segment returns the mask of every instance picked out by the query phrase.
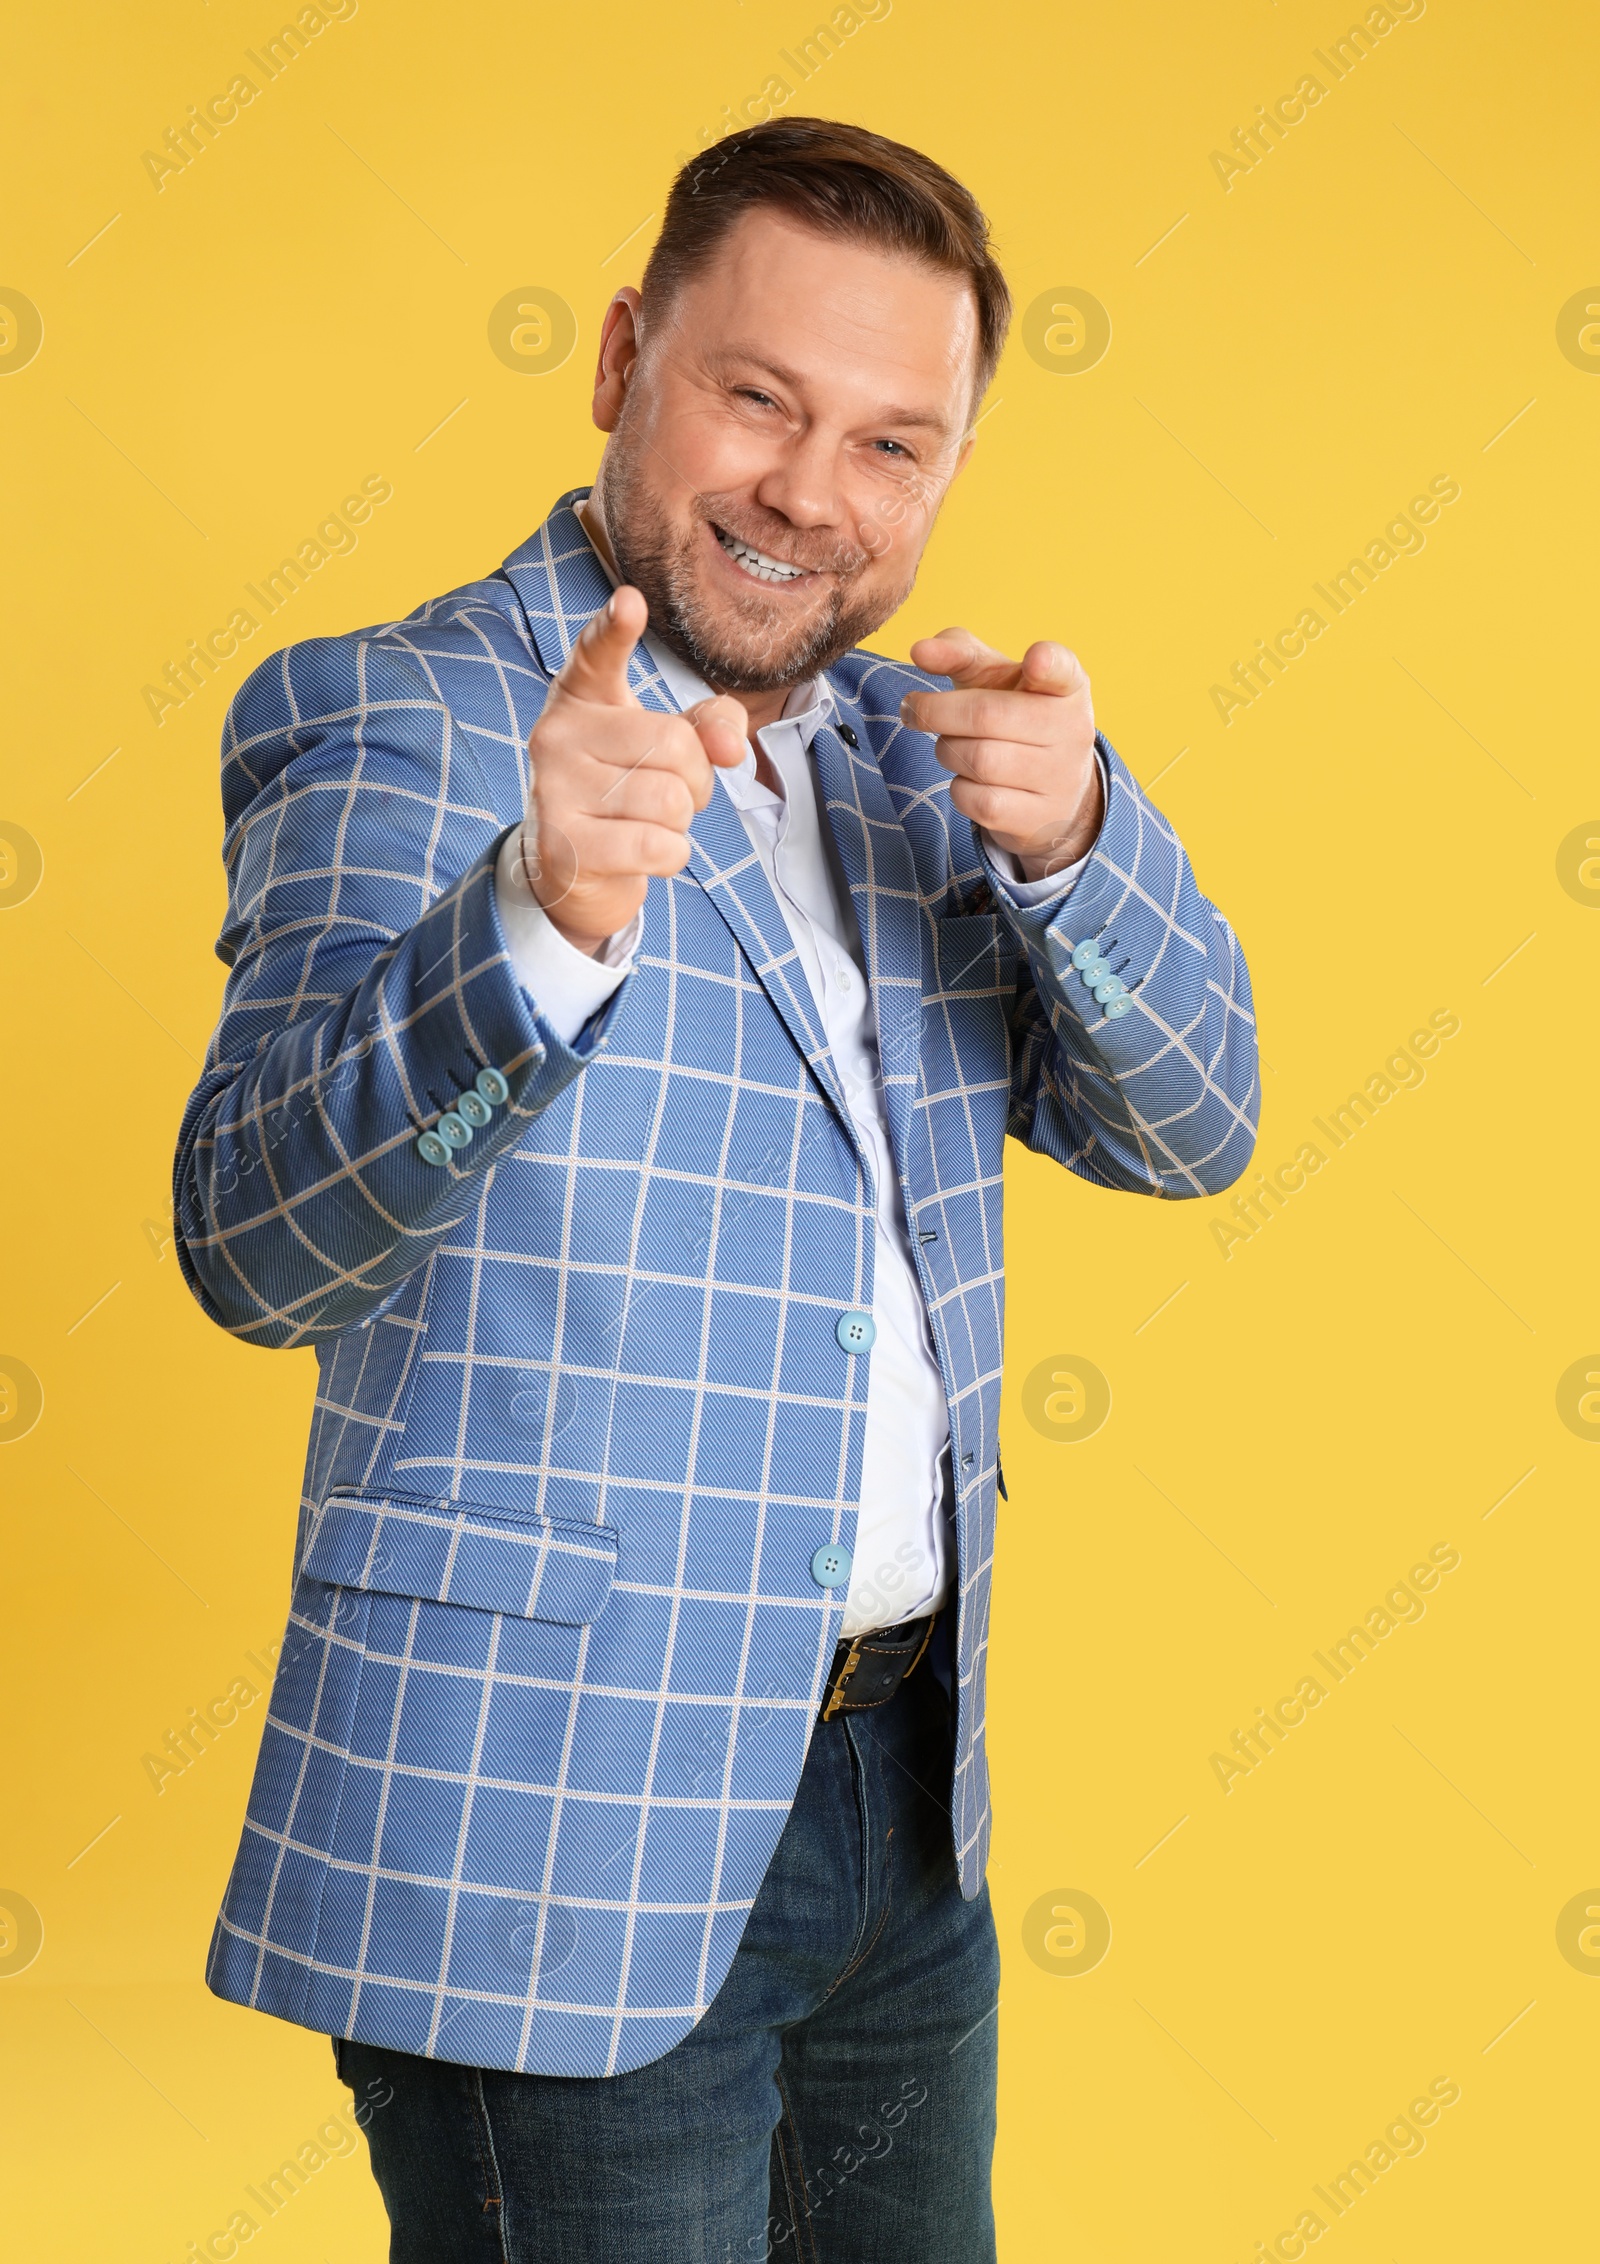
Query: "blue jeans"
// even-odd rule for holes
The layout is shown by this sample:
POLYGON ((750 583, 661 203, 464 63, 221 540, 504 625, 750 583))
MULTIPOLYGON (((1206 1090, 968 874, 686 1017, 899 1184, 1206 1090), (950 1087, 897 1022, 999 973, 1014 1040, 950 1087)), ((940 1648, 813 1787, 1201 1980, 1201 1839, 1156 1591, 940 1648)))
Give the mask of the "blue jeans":
POLYGON ((948 1799, 953 1752, 948 1693, 929 1655, 886 1706, 817 1725, 794 1805, 727 1978, 701 2023, 660 2059, 613 2079, 573 2078, 479 2070, 336 2039, 339 2075, 376 2105, 365 2121, 372 2164, 392 2225, 391 2264, 917 2264, 992 2264, 995 2254, 989 2179, 995 2121, 998 1952, 987 1894, 962 1902, 951 1847, 948 1799))

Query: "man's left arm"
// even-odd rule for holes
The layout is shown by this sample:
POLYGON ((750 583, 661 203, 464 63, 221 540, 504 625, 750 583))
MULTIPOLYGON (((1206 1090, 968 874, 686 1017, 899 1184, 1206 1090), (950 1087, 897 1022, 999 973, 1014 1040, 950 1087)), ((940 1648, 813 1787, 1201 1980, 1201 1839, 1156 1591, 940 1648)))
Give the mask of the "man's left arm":
POLYGON ((952 690, 911 694, 901 708, 905 723, 936 735, 939 761, 953 773, 951 801, 973 823, 995 879, 994 896, 1025 946, 1032 981, 1019 994, 1010 1130, 1029 1145, 1100 1184, 1177 1199, 1218 1192, 1239 1177, 1253 1152, 1259 1101, 1255 1023, 1245 958, 1223 915, 1201 894, 1181 842, 1095 727, 1087 677, 1074 656, 1059 644, 1035 644, 1018 664, 956 629, 913 647, 916 665, 952 678, 952 690))

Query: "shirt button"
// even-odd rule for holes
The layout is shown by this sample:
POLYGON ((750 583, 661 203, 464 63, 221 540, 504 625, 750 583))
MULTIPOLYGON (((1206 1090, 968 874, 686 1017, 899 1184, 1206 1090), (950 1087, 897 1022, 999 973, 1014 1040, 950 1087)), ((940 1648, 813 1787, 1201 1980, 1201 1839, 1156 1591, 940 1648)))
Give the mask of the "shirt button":
POLYGON ((868 1311, 850 1310, 841 1314, 836 1324, 836 1339, 847 1353, 855 1354, 869 1350, 875 1340, 876 1330, 872 1315, 868 1311))
POLYGON ((852 1552, 840 1543, 829 1543, 818 1548, 812 1556, 810 1566, 812 1578, 818 1586, 829 1589, 845 1585, 848 1581, 852 1563, 852 1552))

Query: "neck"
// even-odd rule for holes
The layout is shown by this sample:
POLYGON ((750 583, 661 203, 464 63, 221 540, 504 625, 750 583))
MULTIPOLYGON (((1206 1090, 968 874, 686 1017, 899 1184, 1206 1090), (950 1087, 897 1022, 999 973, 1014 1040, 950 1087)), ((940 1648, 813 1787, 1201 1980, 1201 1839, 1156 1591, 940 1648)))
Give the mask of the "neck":
MULTIPOLYGON (((599 490, 597 485, 576 507, 576 514, 586 534, 616 580, 620 581, 620 572, 605 524, 599 490)), ((739 692, 734 694, 745 709, 751 734, 779 719, 788 700, 790 686, 771 692, 739 692)), ((764 752, 756 746, 758 775, 766 763, 764 752)), ((722 692, 727 688, 713 682, 710 687, 713 692, 722 692)), ((772 784, 771 780, 764 777, 763 783, 772 784)))

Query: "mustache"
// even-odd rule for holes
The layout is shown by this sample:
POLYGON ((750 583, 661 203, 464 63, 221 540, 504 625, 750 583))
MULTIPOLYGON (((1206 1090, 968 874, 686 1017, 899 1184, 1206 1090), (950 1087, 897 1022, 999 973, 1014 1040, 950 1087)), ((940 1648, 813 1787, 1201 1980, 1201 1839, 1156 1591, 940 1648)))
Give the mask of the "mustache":
POLYGON ((696 497, 697 514, 708 522, 773 557, 806 570, 830 573, 845 579, 860 573, 873 555, 862 545, 843 540, 836 531, 808 531, 796 528, 779 514, 752 507, 744 497, 711 494, 696 497))

